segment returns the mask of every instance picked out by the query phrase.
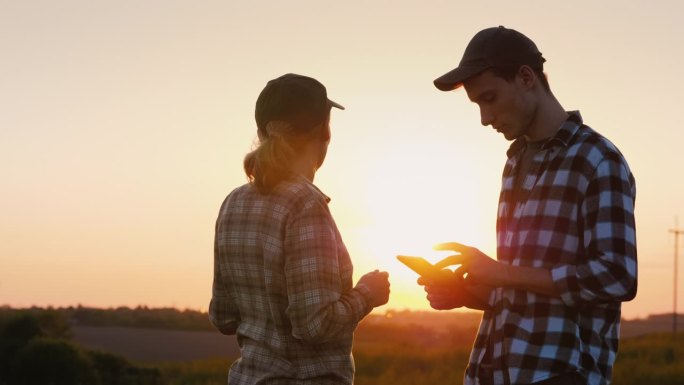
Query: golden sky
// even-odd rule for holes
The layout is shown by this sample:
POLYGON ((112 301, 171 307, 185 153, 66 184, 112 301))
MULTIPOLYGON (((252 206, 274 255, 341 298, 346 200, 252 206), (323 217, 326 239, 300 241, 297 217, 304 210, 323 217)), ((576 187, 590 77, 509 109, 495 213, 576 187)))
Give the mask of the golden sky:
POLYGON ((469 39, 480 29, 500 25, 516 29, 532 38, 547 59, 545 68, 555 95, 567 110, 580 109, 586 123, 612 140, 624 153, 637 180, 637 221, 640 279, 638 298, 622 307, 627 318, 672 311, 674 237, 669 232, 678 214, 684 227, 684 175, 681 151, 684 135, 680 122, 684 60, 684 4, 678 1, 488 1, 286 1, 155 1, 25 0, 0 2, 0 305, 174 306, 205 310, 210 297, 214 222, 222 199, 233 188, 245 182, 241 160, 255 139, 254 102, 266 81, 289 71, 316 77, 327 86, 330 97, 348 107, 332 114, 333 139, 326 162, 316 178, 316 184, 332 198, 331 208, 354 261, 357 275, 376 268, 391 272, 392 296, 388 308, 426 308, 422 289, 415 285, 415 275, 394 259, 395 254, 421 254, 435 261, 446 255, 430 251, 433 243, 456 241, 477 247, 494 256, 494 228, 500 178, 508 143, 501 135, 480 125, 477 107, 468 101, 463 91, 445 93, 435 90, 431 80, 456 66, 469 39))

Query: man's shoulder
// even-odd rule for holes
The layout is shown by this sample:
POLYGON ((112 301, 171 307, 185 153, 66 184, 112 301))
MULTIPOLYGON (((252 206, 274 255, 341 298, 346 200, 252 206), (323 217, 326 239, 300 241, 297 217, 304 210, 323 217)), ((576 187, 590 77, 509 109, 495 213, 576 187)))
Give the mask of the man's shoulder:
POLYGON ((616 160, 626 163, 624 156, 615 144, 605 136, 586 124, 581 124, 577 131, 575 136, 569 146, 569 153, 576 155, 583 156, 586 160, 595 165, 608 158, 616 160))

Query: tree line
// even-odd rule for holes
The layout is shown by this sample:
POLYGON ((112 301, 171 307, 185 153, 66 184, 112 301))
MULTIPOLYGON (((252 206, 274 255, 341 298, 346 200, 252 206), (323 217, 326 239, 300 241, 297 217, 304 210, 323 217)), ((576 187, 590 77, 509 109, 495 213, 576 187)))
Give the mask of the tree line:
POLYGON ((85 349, 71 342, 72 333, 69 320, 64 313, 56 310, 31 309, 13 310, 3 308, 0 314, 0 385, 73 385, 77 384, 102 385, 159 385, 163 383, 162 374, 158 369, 136 366, 122 357, 108 353, 85 349))
POLYGON ((39 315, 46 312, 58 314, 64 319, 71 323, 90 326, 113 326, 180 330, 215 331, 208 319, 207 313, 193 310, 181 310, 174 308, 149 308, 145 306, 130 307, 100 308, 84 307, 79 305, 75 306, 52 308, 54 307, 43 308, 35 307, 23 309, 18 309, 5 306, 0 308, 0 317, 5 317, 18 313, 25 313, 39 315))

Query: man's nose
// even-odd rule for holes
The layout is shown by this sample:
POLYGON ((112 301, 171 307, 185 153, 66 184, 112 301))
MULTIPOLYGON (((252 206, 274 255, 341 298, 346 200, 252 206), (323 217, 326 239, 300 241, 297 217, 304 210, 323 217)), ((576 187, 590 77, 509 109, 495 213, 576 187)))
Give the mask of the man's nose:
POLYGON ((492 114, 487 109, 481 108, 480 110, 481 120, 481 125, 486 126, 491 125, 494 119, 492 114))

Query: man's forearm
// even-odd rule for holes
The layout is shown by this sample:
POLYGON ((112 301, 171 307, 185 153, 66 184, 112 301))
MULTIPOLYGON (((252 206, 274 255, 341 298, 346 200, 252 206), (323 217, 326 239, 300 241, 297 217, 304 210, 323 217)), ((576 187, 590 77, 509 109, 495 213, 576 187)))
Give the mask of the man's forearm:
POLYGON ((511 287, 515 289, 519 289, 526 290, 556 298, 560 298, 560 294, 553 282, 550 271, 546 269, 537 267, 529 267, 504 265, 505 269, 504 281, 502 286, 511 287))
POLYGON ((492 287, 487 285, 479 284, 467 284, 464 290, 468 293, 464 296, 463 305, 468 308, 476 310, 487 310, 489 307, 489 297, 491 293, 492 287))
POLYGON ((503 270, 501 286, 525 290, 545 295, 556 298, 561 298, 554 283, 550 271, 543 268, 538 268, 517 266, 513 266, 502 264, 503 270))

